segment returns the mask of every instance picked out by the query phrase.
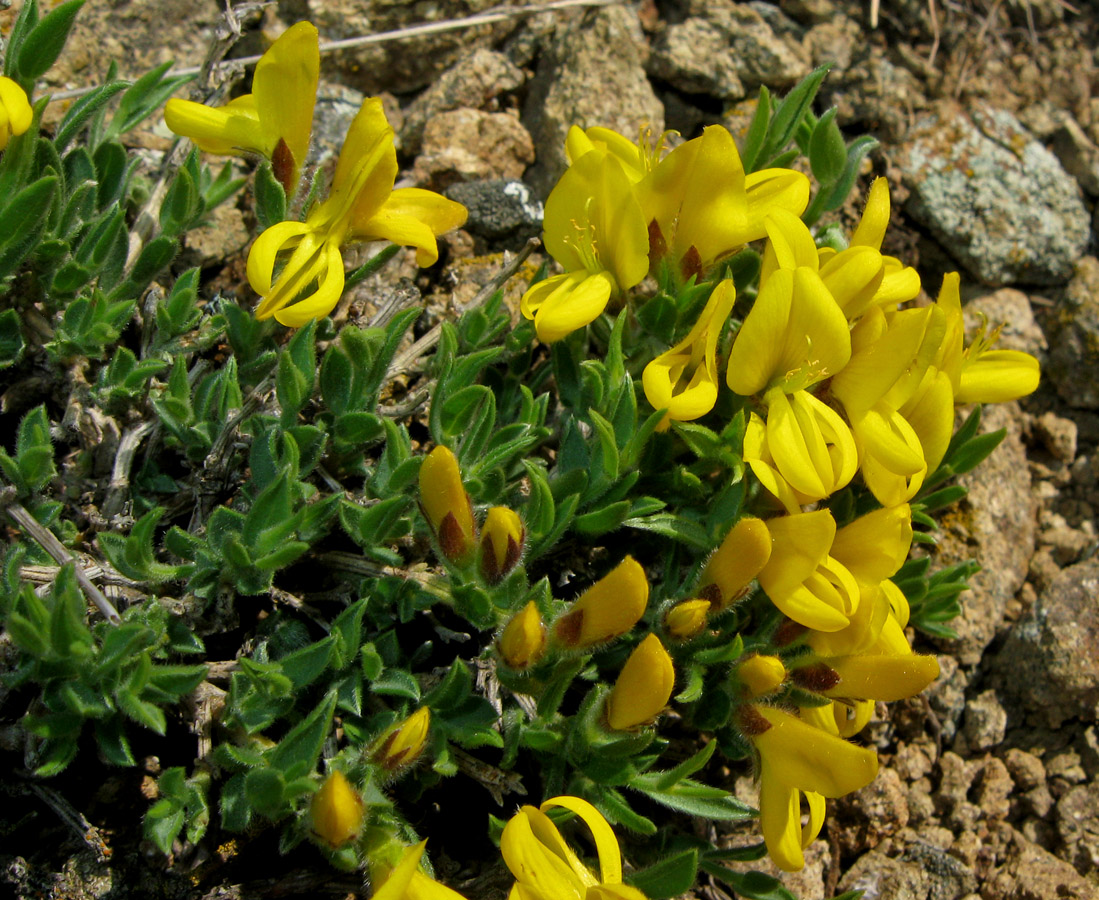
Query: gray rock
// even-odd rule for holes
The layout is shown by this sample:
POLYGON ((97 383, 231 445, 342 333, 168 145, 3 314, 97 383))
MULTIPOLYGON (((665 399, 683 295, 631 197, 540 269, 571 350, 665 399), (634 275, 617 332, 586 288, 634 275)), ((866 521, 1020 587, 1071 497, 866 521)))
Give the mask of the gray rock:
POLYGON ((1003 442, 985 462, 959 480, 970 492, 958 505, 956 513, 943 521, 937 561, 944 565, 975 558, 982 568, 970 581, 972 590, 961 596, 962 615, 950 623, 960 638, 941 644, 965 666, 975 666, 1002 623, 1008 603, 1024 584, 1035 545, 1037 504, 1031 493, 1031 480, 1022 439, 1019 411, 1016 402, 985 407, 982 415, 981 432, 1007 428, 1007 434, 1003 442))
MULTIPOLYGON (((1054 458, 1066 464, 1072 464, 1076 457, 1078 438, 1078 427, 1072 419, 1062 417, 1051 411, 1046 411, 1033 424, 1033 431, 1054 458)), ((1079 482, 1089 475, 1094 479, 1085 458, 1084 472, 1078 478, 1074 471, 1074 476, 1079 482)))
POLYGON ((839 882, 838 891, 862 890, 864 900, 958 900, 976 889, 976 879, 972 871, 960 861, 944 851, 930 844, 913 842, 899 858, 891 858, 880 850, 873 850, 856 861, 839 882))
POLYGON ((446 196, 465 205, 470 213, 465 229, 476 236, 484 238, 508 249, 516 249, 541 230, 543 209, 529 187, 520 181, 496 179, 455 184, 446 191, 446 196))
POLYGON ((456 182, 496 178, 513 179, 520 177, 534 159, 534 148, 530 135, 515 116, 505 113, 492 113, 474 109, 460 108, 438 114, 429 120, 423 132, 422 151, 414 166, 414 173, 420 183, 437 191, 456 182))
POLYGON ((463 107, 493 111, 494 102, 500 94, 518 89, 524 82, 525 76, 504 54, 481 47, 462 59, 445 72, 411 103, 405 112, 405 121, 400 133, 402 144, 407 153, 419 153, 423 132, 428 120, 441 113, 463 107))
POLYGON ((1025 719, 1057 729, 1065 720, 1078 717, 1093 722, 1099 715, 1099 607, 1094 600, 1099 592, 1099 560, 1091 559, 1063 570, 1039 596, 1031 610, 1011 628, 1002 648, 992 661, 992 669, 1011 718, 1020 723, 1025 719))
POLYGON ((986 690, 966 704, 962 733, 970 751, 983 751, 991 748, 1002 742, 1006 733, 1007 715, 994 690, 986 690))
POLYGON ((1000 111, 975 111, 972 119, 953 109, 945 108, 919 119, 897 157, 906 185, 912 189, 905 209, 931 232, 972 276, 989 285, 1017 283, 1051 285, 1066 283, 1072 275, 1073 265, 1086 248, 1090 225, 1078 186, 1046 148, 1036 141, 1007 113, 1000 111))
POLYGON ((1095 377, 1099 369, 1099 261, 1093 257, 1085 257, 1080 260, 1060 302, 1046 321, 1046 329, 1051 348, 1046 373, 1055 386, 1058 393, 1070 406, 1089 409, 1099 408, 1099 380, 1095 377))
POLYGON ((606 126, 634 140, 644 126, 659 134, 664 128, 663 109, 644 72, 646 46, 635 11, 616 6, 591 10, 563 24, 545 50, 524 109, 523 120, 534 140, 539 158, 526 177, 541 197, 547 195, 567 166, 564 143, 569 128, 575 124, 581 127, 606 126))
POLYGON ((713 23, 701 18, 691 18, 682 23, 668 26, 655 41, 648 66, 648 73, 653 77, 684 93, 712 95, 727 101, 744 97, 746 92, 737 71, 738 65, 727 35, 713 23))

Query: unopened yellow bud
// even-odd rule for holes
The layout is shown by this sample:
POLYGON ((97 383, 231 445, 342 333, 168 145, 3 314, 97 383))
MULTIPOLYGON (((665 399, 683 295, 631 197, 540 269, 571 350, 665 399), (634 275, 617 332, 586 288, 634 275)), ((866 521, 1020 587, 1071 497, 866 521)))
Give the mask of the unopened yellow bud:
POLYGON ((648 603, 649 587, 643 567, 628 555, 616 568, 586 591, 572 606, 569 612, 558 619, 554 627, 554 634, 559 644, 572 649, 584 649, 610 640, 630 630, 642 616, 648 603))
POLYGON ((313 796, 310 807, 313 832, 333 848, 338 848, 360 833, 364 816, 364 804, 359 794, 353 788, 340 770, 333 770, 313 796))
POLYGON ((715 612, 723 610, 740 597, 754 578, 759 574, 770 558, 772 543, 770 532, 762 520, 750 516, 739 520, 729 532, 718 549, 711 557, 704 570, 699 591, 700 596, 710 601, 715 612))
POLYGON ((613 730, 627 730, 648 724, 663 710, 669 699, 674 686, 674 668, 670 657, 656 635, 650 634, 634 649, 624 666, 607 701, 607 721, 613 730))
POLYGON ((419 756, 423 749, 430 729, 430 710, 426 707, 421 707, 391 731, 383 738, 374 752, 374 760, 388 770, 392 770, 409 765, 419 756))
POLYGON ((476 547, 476 532, 470 499, 463 486, 457 460, 447 447, 438 446, 424 459, 419 472, 420 500, 423 510, 437 537, 441 551, 448 560, 459 565, 469 562, 476 547))
POLYGON ((0 76, 0 150, 5 149, 11 137, 23 134, 28 130, 33 120, 33 112, 25 92, 13 79, 0 76))
POLYGON ((496 506, 489 509, 482 529, 480 543, 481 558, 480 565, 482 575, 487 583, 491 585, 497 583, 514 568, 521 558, 525 532, 523 524, 517 513, 506 507, 496 506))
POLYGON ((701 599, 691 599, 678 604, 668 611, 665 617, 664 624, 668 635, 676 639, 685 640, 693 637, 700 633, 704 627, 711 603, 707 600, 701 599))
POLYGON ((531 601, 507 623, 498 643, 498 650, 505 664, 514 669, 523 670, 537 662, 544 654, 547 642, 545 626, 534 601, 531 601))
POLYGON ((741 663, 737 670, 737 676, 747 689, 751 698, 759 697, 773 692, 785 681, 787 673, 783 662, 776 656, 755 655, 741 663))

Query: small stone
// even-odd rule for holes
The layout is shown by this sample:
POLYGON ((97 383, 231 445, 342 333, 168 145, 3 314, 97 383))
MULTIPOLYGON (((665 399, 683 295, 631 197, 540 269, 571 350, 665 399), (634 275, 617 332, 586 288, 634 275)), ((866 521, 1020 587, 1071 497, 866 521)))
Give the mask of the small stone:
POLYGON ((423 131, 428 121, 441 113, 465 107, 495 111, 494 102, 499 95, 519 89, 525 81, 524 73, 502 53, 485 48, 479 48, 459 61, 445 72, 408 106, 400 133, 403 148, 411 155, 419 152, 423 131))
POLYGON ((526 184, 517 180, 494 179, 483 181, 472 181, 455 184, 445 191, 445 196, 466 206, 470 214, 465 229, 476 236, 506 248, 517 250, 530 238, 537 235, 542 226, 543 206, 526 184))
POLYGON ((1014 789, 1014 785, 1006 767, 1002 761, 995 757, 990 757, 983 763, 973 785, 972 794, 974 801, 981 810, 983 818, 995 820, 1007 818, 1010 810, 1010 797, 1014 789))
POLYGON ((414 166, 415 178, 435 190, 444 189, 454 182, 491 179, 517 179, 534 160, 534 148, 530 135, 515 116, 504 113, 489 113, 467 107, 438 114, 428 121, 423 132, 423 149, 414 166))
MULTIPOLYGON (((1061 571, 1040 595, 1033 608, 1011 627, 1002 648, 990 662, 1010 717, 1019 720, 1026 718, 1057 728, 1067 719, 1078 717, 1093 722, 1099 714, 1099 605, 1095 601, 1099 588, 1099 560, 1091 559, 1061 571)), ((1051 778, 1055 774, 1051 761, 1046 764, 1051 778)))
POLYGON ((874 848, 886 838, 895 834, 909 823, 909 813, 904 785, 897 773, 890 768, 883 768, 877 778, 867 786, 838 800, 835 809, 836 816, 845 826, 837 831, 841 846, 848 852, 874 848))
POLYGON ((1009 748, 1004 755, 1004 761, 1015 784, 1020 790, 1027 791, 1044 784, 1046 779, 1045 767, 1040 758, 1024 750, 1017 748, 1009 748))
POLYGON ((730 46, 728 36, 712 23, 702 18, 691 18, 681 23, 667 26, 654 43, 647 69, 651 76, 684 93, 712 95, 727 101, 745 97, 745 88, 737 72, 735 54, 730 46))
POLYGON ((982 894, 984 900, 1074 900, 1095 900, 1096 894, 1095 888, 1070 865, 1016 832, 1012 836, 1004 863, 984 884, 982 894))
POLYGON ((963 733, 971 751, 984 751, 1002 742, 1006 731, 1007 716, 994 690, 986 690, 966 704, 963 728, 963 733))
POLYGON ((905 209, 925 226, 973 277, 991 286, 1017 283, 1053 285, 1066 283, 1072 276, 1073 266, 1087 245, 1090 225, 1078 186, 1046 148, 1036 141, 1006 111, 975 110, 971 119, 955 109, 945 108, 919 119, 897 157, 907 186, 913 190, 905 209))
POLYGON ((184 242, 187 264, 203 267, 211 264, 225 261, 244 248, 249 243, 251 236, 245 224, 242 212, 234 205, 224 204, 215 208, 209 215, 209 221, 200 227, 186 232, 184 236, 184 242))
POLYGON ((1025 293, 1013 288, 1002 288, 992 293, 975 298, 965 303, 963 310, 968 339, 967 343, 971 342, 974 335, 981 326, 986 326, 990 334, 993 329, 998 329, 997 349, 1005 349, 1025 352, 1040 358, 1044 356, 1048 346, 1045 336, 1035 318, 1029 297, 1025 293))
POLYGON ((1099 148, 1091 141, 1075 119, 1066 114, 1062 114, 1060 125, 1052 134, 1051 149, 1061 162, 1066 171, 1076 179, 1085 192, 1093 196, 1099 196, 1099 148))
POLYGON ((1099 260, 1090 256, 1080 259, 1061 300, 1048 318, 1046 329, 1051 348, 1046 374, 1056 387, 1059 395, 1073 408, 1099 409, 1099 382, 1093 376, 1099 369, 1099 260))
MULTIPOLYGON (((1073 420, 1059 416, 1052 411, 1046 411, 1034 423, 1034 432, 1049 452, 1057 459, 1070 465, 1076 457, 1078 433, 1077 425, 1073 420)), ((1084 469, 1089 468, 1085 459, 1084 469)))
POLYGON ((1034 816, 1044 819, 1048 817, 1054 806, 1054 799, 1047 786, 1043 784, 1026 791, 1021 797, 1021 804, 1024 809, 1034 816))

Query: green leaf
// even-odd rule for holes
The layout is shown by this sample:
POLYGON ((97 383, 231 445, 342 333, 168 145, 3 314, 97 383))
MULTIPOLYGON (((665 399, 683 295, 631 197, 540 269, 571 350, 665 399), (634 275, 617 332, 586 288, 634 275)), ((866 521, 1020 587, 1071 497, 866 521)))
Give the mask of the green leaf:
POLYGON ((111 764, 122 767, 131 767, 137 765, 130 744, 123 727, 123 722, 120 717, 114 716, 108 719, 95 722, 95 734, 97 743, 104 756, 111 764))
POLYGON ((756 163, 770 124, 771 112, 771 105, 770 94, 766 86, 761 86, 755 110, 747 131, 740 153, 745 171, 749 173, 756 171, 756 163))
POLYGON ((55 8, 31 29, 19 49, 18 60, 18 70, 22 78, 33 82, 46 73, 53 65, 59 56, 67 40, 76 16, 84 4, 84 0, 69 0, 55 8))
POLYGON ((192 80, 196 75, 183 75, 165 79, 164 75, 173 66, 173 60, 168 60, 145 74, 130 86, 123 95, 119 107, 105 131, 104 139, 114 139, 134 128, 150 115, 161 108, 165 102, 178 88, 192 80))
POLYGON ((85 124, 116 95, 130 86, 129 81, 113 80, 96 87, 87 94, 73 102, 60 123, 54 138, 54 145, 59 153, 63 153, 85 124))
POLYGON ((809 144, 809 159, 812 172, 821 186, 832 185, 842 175, 847 159, 847 151, 843 136, 835 120, 838 110, 834 106, 822 115, 813 129, 809 144))
POLYGON ((265 160, 256 168, 254 183, 254 206, 257 219, 262 229, 266 229, 286 219, 287 198, 284 187, 274 175, 271 165, 265 160))
POLYGON ((691 848, 670 856, 651 866, 629 874, 626 878, 627 883, 638 889, 650 900, 670 900, 687 892, 694 886, 698 869, 698 850, 691 848))
POLYGON ((695 523, 669 513, 659 513, 652 515, 626 519, 622 524, 626 527, 652 532, 671 538, 703 552, 711 551, 712 545, 705 529, 695 523))
POLYGON ((413 676, 403 669, 387 668, 375 679, 370 683, 370 691, 376 694, 401 697, 415 701, 420 701, 420 691, 419 684, 413 676))
POLYGON ((25 0, 12 27, 4 60, 4 74, 8 77, 18 80, 20 75, 17 65, 19 51, 25 43, 27 36, 39 21, 38 0, 25 0))
POLYGON ((715 863, 709 863, 705 859, 700 864, 703 870, 723 881, 734 889, 738 896, 752 900, 797 900, 796 896, 784 887, 779 879, 757 871, 737 872, 715 863))
POLYGON ((661 773, 650 773, 659 775, 655 782, 656 790, 668 790, 679 782, 705 767, 717 747, 717 741, 710 740, 698 751, 689 758, 672 769, 661 773))
POLYGON ((649 773, 635 777, 629 786, 640 791, 658 803, 688 814, 711 819, 732 821, 750 818, 755 815, 754 810, 739 801, 729 792, 687 779, 677 782, 673 787, 662 789, 657 787, 661 773, 649 773))
POLYGON ((315 769, 324 741, 329 734, 336 701, 336 692, 330 692, 320 704, 303 720, 281 739, 278 745, 269 752, 267 759, 269 766, 280 771, 287 780, 291 780, 315 769))
POLYGON ((248 802, 255 811, 272 820, 280 819, 288 810, 284 800, 285 778, 280 770, 267 768, 261 768, 248 771, 244 777, 244 793, 248 802))
POLYGON ((327 669, 337 640, 332 634, 319 641, 282 657, 278 661, 283 673, 290 679, 297 691, 313 683, 327 669))

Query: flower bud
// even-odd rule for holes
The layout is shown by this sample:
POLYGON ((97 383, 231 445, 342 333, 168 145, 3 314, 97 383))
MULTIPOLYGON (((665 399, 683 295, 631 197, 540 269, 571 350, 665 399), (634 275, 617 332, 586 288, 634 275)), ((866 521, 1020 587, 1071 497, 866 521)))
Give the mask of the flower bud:
POLYGON ((497 646, 504 663, 512 669, 523 670, 538 662, 545 652, 547 640, 545 626, 534 601, 530 601, 520 612, 513 616, 504 629, 497 646))
POLYGON ((489 509, 482 529, 480 541, 480 567, 482 575, 489 586, 497 583, 514 568, 521 558, 525 532, 522 522, 517 514, 507 507, 496 506, 489 509))
POLYGON ((710 601, 715 612, 724 610, 743 594, 750 583, 765 566, 770 556, 772 543, 768 528, 761 519, 747 517, 739 520, 728 533, 720 546, 710 558, 703 572, 699 594, 710 601))
POLYGON ((633 651, 623 667, 607 701, 607 722, 613 730, 627 730, 648 724, 661 712, 669 700, 674 684, 674 668, 670 657, 655 634, 650 634, 633 651))
POLYGON ((747 689, 751 698, 759 697, 773 692, 785 681, 787 673, 783 663, 777 656, 754 655, 741 663, 737 670, 737 676, 747 689))
POLYGON ((313 796, 310 807, 313 832, 333 848, 338 848, 360 833, 364 816, 364 804, 359 794, 352 787, 341 771, 333 770, 313 796))
POLYGON ((420 500, 423 511, 436 535, 442 553, 450 561, 459 565, 469 562, 476 547, 476 532, 470 499, 463 486, 457 460, 449 448, 438 446, 424 459, 419 472, 420 500))
POLYGON ((389 770, 394 770, 411 764, 422 753, 430 728, 430 711, 428 707, 421 707, 387 734, 378 745, 373 754, 375 762, 389 770))
POLYGON ((648 602, 649 587, 643 567, 628 555, 616 568, 586 591, 554 625, 554 636, 560 644, 571 649, 585 649, 608 641, 629 631, 643 615, 648 602))
POLYGON ((664 620, 665 629, 669 636, 681 640, 685 640, 693 637, 700 633, 705 625, 711 603, 707 600, 701 599, 691 599, 678 604, 668 611, 664 620))
POLYGON ((33 120, 33 112, 25 92, 13 79, 0 76, 0 150, 5 149, 12 136, 21 135, 28 130, 33 120))

